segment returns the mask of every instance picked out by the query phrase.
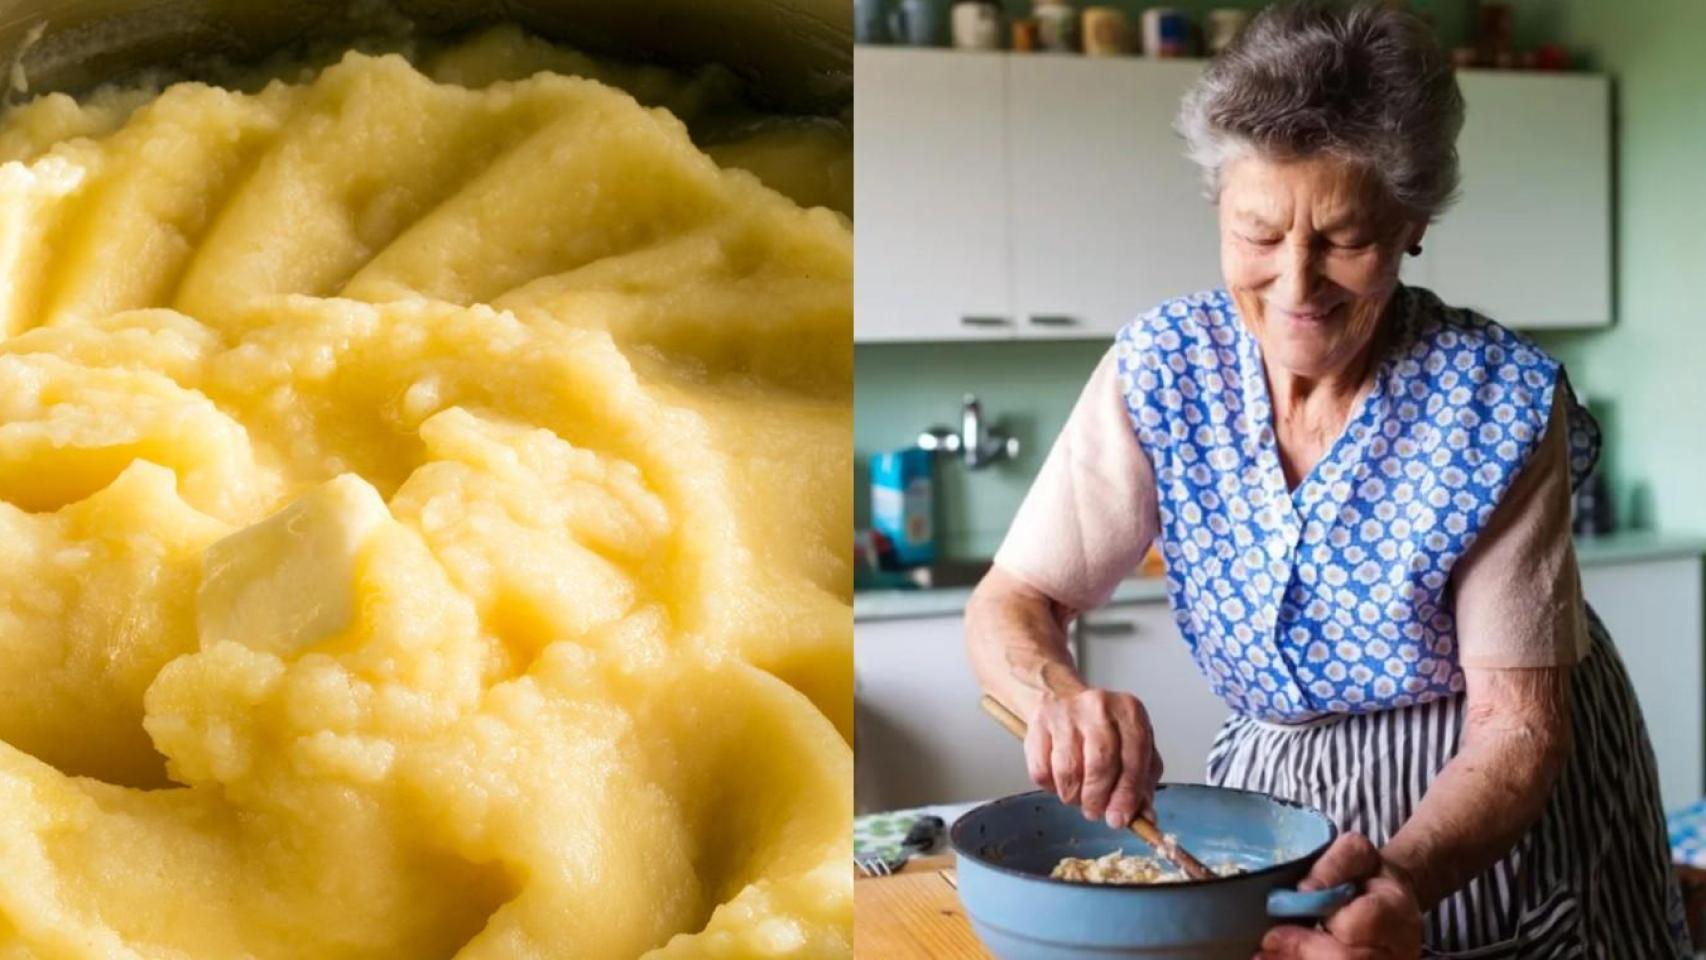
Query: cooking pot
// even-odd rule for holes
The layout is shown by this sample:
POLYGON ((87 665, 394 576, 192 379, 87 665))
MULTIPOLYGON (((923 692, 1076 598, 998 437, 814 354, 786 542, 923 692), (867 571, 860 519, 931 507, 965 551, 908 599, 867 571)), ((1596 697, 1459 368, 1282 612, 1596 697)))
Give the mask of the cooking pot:
POLYGON ((1157 856, 1137 835, 1085 819, 1079 810, 1042 791, 1010 796, 981 806, 960 817, 949 834, 957 857, 958 894, 976 934, 1000 960, 1248 960, 1275 922, 1324 919, 1357 894, 1351 883, 1308 893, 1294 888, 1337 834, 1333 822, 1316 810, 1255 792, 1197 785, 1167 784, 1156 793, 1157 821, 1182 845, 1211 868, 1232 864, 1242 872, 1207 880, 1124 886, 1091 884, 1051 879, 1049 873, 1063 857, 1095 858, 1111 852, 1157 856))
POLYGON ((264 3, 239 0, 0 0, 0 67, 21 65, 32 91, 79 91, 143 67, 179 64, 190 57, 217 56, 237 61, 254 60, 297 41, 358 35, 394 12, 407 18, 424 35, 455 34, 500 21, 514 21, 542 36, 589 52, 685 68, 718 62, 744 80, 749 96, 759 107, 778 112, 832 116, 846 111, 852 100, 852 5, 846 0, 480 0, 389 0, 383 6, 372 0, 299 0, 264 3))

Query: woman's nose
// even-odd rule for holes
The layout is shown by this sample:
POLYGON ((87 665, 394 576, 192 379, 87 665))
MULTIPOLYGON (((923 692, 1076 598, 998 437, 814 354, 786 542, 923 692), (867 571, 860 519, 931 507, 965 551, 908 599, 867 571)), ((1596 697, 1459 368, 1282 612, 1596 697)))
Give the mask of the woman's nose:
POLYGON ((1309 306, 1320 281, 1320 258, 1313 244, 1302 242, 1288 242, 1282 245, 1278 284, 1287 306, 1295 308, 1309 306))

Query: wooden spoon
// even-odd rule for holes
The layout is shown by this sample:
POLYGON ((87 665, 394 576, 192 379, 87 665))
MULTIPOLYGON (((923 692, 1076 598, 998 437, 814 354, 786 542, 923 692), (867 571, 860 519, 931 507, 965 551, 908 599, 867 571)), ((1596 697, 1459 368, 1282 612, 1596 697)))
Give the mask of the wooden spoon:
MULTIPOLYGON (((1215 879, 1217 875, 1193 856, 1173 839, 1163 834, 1153 820, 1140 815, 1130 823, 1129 828, 1152 848, 1177 867, 1189 878, 1195 880, 1215 879)), ((980 702, 982 709, 1022 742, 1027 734, 1026 722, 990 695, 984 695, 980 702)))

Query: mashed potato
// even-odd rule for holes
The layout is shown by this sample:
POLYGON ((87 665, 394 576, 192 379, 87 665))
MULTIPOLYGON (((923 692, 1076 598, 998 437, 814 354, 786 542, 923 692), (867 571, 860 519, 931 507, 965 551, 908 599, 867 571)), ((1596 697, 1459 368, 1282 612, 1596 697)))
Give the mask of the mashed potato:
POLYGON ((842 957, 850 955, 851 237, 844 215, 798 204, 844 200, 835 135, 764 127, 701 151, 684 126, 707 86, 607 67, 501 29, 426 59, 352 54, 322 71, 242 92, 195 84, 92 98, 41 97, 0 121, 0 555, 0 958, 547 958, 842 957))
MULTIPOLYGON (((1154 856, 1141 854, 1130 854, 1117 850, 1096 858, 1062 858, 1051 871, 1050 878, 1092 884, 1137 885, 1186 882, 1190 879, 1180 869, 1154 856)), ((1228 862, 1206 866, 1216 875, 1226 877, 1245 872, 1244 867, 1235 863, 1228 862)))

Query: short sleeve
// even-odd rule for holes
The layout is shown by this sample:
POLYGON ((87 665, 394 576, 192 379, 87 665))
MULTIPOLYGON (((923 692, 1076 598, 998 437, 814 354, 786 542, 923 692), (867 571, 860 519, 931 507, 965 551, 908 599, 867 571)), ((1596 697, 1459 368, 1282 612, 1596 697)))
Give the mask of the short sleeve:
POLYGON ((1455 608, 1460 664, 1466 667, 1500 668, 1561 666, 1578 662, 1587 650, 1588 634, 1570 524, 1571 506, 1570 427, 1567 390, 1557 389, 1545 434, 1528 462, 1514 480, 1469 551, 1454 567, 1455 608))
POLYGON ((1111 349, 1096 367, 1018 511, 994 560, 999 567, 1064 605, 1080 612, 1104 604, 1122 579, 1134 573, 1159 528, 1155 482, 1152 466, 1137 440, 1119 384, 1116 357, 1111 349))

